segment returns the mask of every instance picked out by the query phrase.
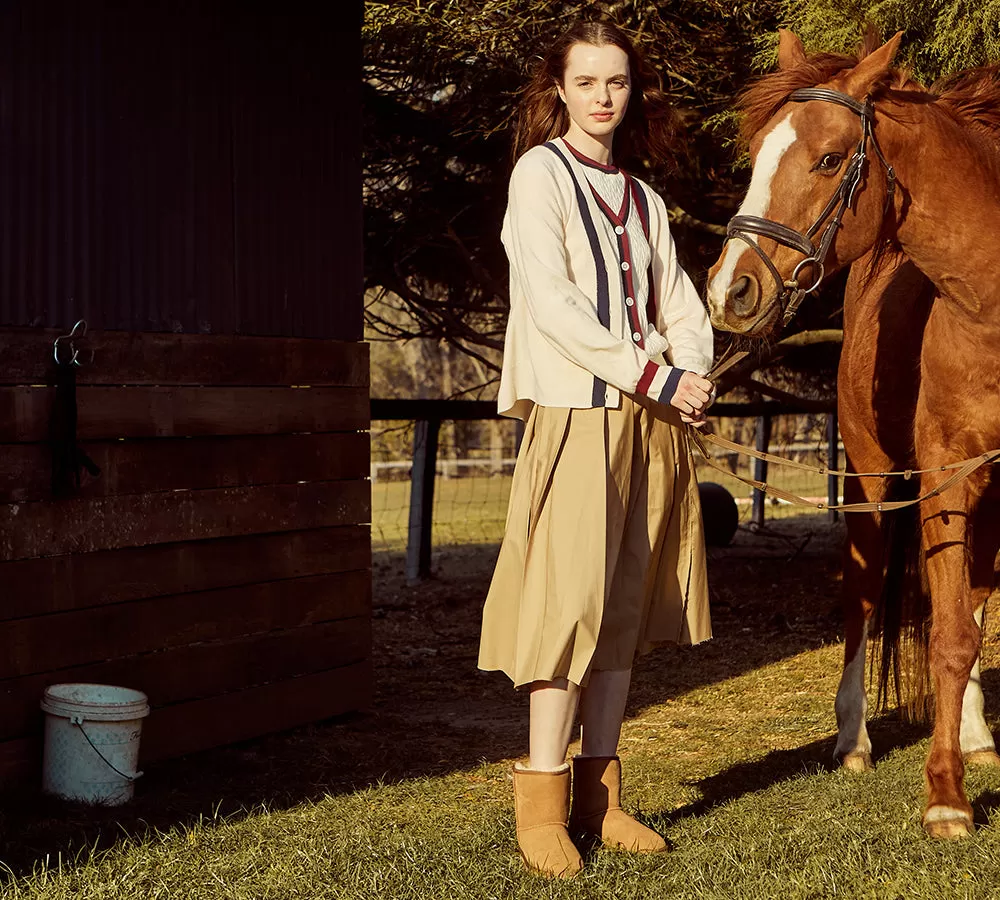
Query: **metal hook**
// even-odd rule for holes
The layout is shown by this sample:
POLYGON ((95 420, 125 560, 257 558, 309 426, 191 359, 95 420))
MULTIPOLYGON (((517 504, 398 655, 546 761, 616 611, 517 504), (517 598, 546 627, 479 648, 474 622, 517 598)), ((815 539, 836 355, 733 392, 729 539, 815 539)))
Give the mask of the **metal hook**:
MULTIPOLYGON (((80 319, 74 325, 68 334, 57 337, 53 344, 53 353, 54 359, 57 365, 71 365, 80 366, 84 364, 79 361, 80 352, 74 343, 74 339, 81 339, 85 338, 87 331, 87 325, 86 320, 80 319), (69 341, 70 355, 69 361, 65 362, 60 359, 60 341, 69 341)), ((94 358, 92 352, 90 362, 94 358)))

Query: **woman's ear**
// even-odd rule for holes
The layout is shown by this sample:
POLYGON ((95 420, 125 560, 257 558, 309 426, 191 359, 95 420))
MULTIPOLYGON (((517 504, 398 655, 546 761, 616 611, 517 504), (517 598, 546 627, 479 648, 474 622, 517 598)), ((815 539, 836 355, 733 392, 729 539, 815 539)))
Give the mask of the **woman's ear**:
POLYGON ((566 101, 565 93, 563 87, 560 82, 556 81, 555 84, 559 98, 565 105, 566 101))

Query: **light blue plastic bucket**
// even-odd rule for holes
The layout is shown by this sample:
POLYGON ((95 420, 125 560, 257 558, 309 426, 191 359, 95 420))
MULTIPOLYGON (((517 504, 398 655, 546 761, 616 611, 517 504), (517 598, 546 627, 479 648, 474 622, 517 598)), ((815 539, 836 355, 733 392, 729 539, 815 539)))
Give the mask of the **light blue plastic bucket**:
POLYGON ((45 691, 40 706, 46 715, 45 724, 42 787, 44 792, 67 799, 109 806, 123 805, 132 798, 135 780, 143 774, 137 770, 142 721, 150 712, 147 696, 138 690, 102 684, 68 683, 49 686, 45 691))

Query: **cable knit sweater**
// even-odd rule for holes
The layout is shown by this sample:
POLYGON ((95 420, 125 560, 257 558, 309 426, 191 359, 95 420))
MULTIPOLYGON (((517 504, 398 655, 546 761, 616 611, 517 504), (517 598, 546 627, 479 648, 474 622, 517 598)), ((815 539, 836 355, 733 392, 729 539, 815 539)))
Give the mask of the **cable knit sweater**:
POLYGON ((619 406, 619 391, 642 394, 668 403, 684 370, 704 374, 712 366, 713 340, 707 313, 688 277, 679 266, 663 200, 643 181, 623 174, 622 204, 615 210, 587 180, 588 170, 616 176, 621 171, 589 160, 560 138, 530 149, 516 164, 510 182, 508 205, 501 235, 510 263, 510 302, 498 404, 501 414, 526 419, 533 405, 579 408, 619 406), (648 257, 648 270, 633 272, 648 257))

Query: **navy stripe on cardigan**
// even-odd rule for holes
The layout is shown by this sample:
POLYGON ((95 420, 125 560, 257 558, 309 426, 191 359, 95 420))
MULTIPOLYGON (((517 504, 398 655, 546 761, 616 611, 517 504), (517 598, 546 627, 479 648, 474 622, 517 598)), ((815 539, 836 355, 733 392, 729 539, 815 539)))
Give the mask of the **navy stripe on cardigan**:
POLYGON ((643 224, 643 228, 647 241, 650 237, 649 220, 649 212, 648 199, 643 188, 635 179, 629 178, 629 185, 632 189, 638 201, 640 208, 640 217, 643 224))
POLYGON ((677 367, 673 367, 669 373, 658 398, 657 398, 660 403, 668 404, 674 395, 678 387, 680 379, 687 370, 677 367))
MULTIPOLYGON (((610 298, 607 269, 603 255, 601 251, 597 233, 584 193, 574 173, 571 164, 552 141, 543 144, 549 149, 563 162, 573 182, 581 215, 594 258, 597 275, 597 284, 598 318, 602 325, 610 330, 610 298)), ((595 375, 592 397, 592 402, 595 407, 605 406, 606 390, 606 383, 595 375)))

